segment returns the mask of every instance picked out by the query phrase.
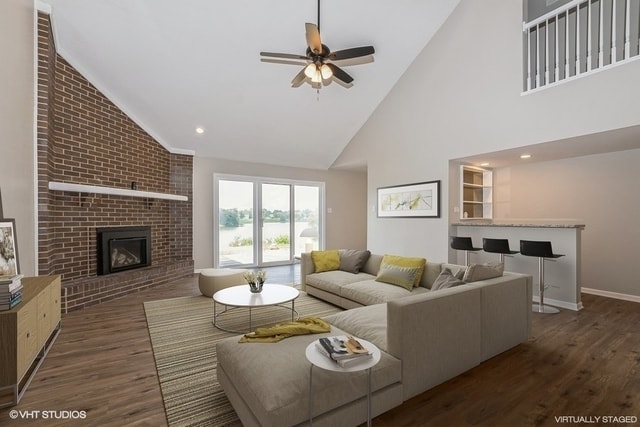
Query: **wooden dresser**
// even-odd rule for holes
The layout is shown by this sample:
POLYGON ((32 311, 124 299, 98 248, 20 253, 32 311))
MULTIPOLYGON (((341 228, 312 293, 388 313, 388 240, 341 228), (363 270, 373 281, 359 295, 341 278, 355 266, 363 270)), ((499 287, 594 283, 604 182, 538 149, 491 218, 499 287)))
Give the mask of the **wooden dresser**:
POLYGON ((59 333, 61 326, 61 283, 60 276, 41 276, 22 279, 23 287, 23 298, 21 303, 12 310, 0 311, 0 407, 16 405, 24 393, 59 333))

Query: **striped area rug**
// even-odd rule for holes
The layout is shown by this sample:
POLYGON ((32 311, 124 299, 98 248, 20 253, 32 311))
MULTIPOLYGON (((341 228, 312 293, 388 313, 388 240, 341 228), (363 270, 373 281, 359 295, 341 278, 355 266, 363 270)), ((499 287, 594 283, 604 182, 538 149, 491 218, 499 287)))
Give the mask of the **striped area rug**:
MULTIPOLYGON (((191 296, 144 303, 145 312, 168 422, 169 426, 214 426, 241 425, 234 410, 217 381, 216 372, 217 361, 215 344, 219 340, 230 336, 239 335, 221 331, 212 325, 213 307, 213 299, 203 296, 191 296)), ((303 291, 295 301, 295 308, 301 317, 308 316, 323 316, 340 311, 341 309, 307 295, 303 291)), ((264 307, 253 310, 253 327, 264 326, 290 320, 289 313, 283 307, 264 307)), ((244 309, 236 309, 224 314, 224 326, 229 329, 242 329, 248 326, 248 312, 244 309)))

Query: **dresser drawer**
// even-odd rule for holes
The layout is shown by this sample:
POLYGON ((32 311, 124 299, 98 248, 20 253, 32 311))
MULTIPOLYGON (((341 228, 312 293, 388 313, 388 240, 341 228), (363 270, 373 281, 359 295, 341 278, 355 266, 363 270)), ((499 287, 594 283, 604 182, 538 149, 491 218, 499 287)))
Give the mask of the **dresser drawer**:
POLYGON ((38 336, 37 305, 36 301, 31 301, 24 305, 18 313, 17 330, 17 369, 18 379, 22 376, 33 360, 38 351, 38 336))

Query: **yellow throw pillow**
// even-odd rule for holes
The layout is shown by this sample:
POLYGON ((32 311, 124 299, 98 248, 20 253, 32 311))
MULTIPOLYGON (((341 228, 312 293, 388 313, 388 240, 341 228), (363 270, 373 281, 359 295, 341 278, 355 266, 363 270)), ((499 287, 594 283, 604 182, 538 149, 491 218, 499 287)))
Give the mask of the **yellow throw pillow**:
POLYGON ((311 255, 314 265, 314 269, 316 273, 327 271, 338 270, 340 266, 340 258, 338 250, 326 250, 324 251, 312 251, 311 255))
POLYGON ((397 265, 387 264, 383 264, 381 267, 375 280, 381 282, 399 286, 411 291, 414 286, 415 278, 422 274, 420 267, 402 267, 397 265))
POLYGON ((384 255, 381 264, 381 269, 386 265, 398 266, 399 267, 419 267, 419 273, 415 277, 413 285, 414 287, 418 287, 423 273, 426 265, 426 259, 422 258, 414 257, 408 257, 392 255, 384 255))

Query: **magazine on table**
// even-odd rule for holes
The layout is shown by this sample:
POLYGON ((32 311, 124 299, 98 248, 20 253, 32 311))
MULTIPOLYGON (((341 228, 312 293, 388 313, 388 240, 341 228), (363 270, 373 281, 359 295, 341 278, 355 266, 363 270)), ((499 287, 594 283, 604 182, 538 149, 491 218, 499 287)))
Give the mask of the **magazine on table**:
POLYGON ((356 363, 364 359, 370 358, 373 355, 354 338, 350 336, 336 336, 332 337, 320 338, 316 344, 317 349, 324 355, 337 363, 343 367, 356 363))

